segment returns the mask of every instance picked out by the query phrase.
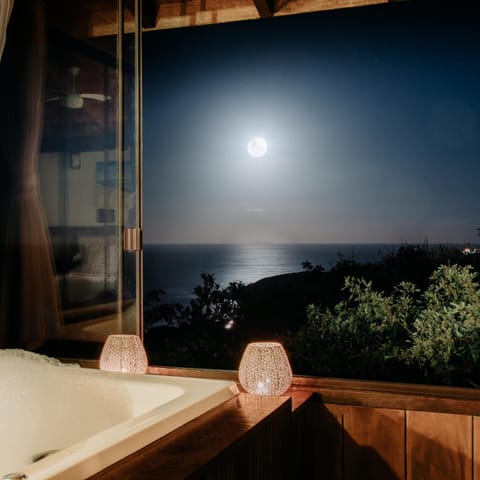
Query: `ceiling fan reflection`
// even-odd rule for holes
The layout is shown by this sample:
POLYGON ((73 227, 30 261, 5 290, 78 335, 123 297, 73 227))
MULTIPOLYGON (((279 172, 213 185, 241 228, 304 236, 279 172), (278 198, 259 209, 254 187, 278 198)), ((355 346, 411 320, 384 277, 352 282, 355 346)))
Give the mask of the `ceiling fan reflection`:
POLYGON ((100 93, 83 93, 77 92, 75 82, 76 84, 76 78, 80 71, 80 68, 76 66, 72 66, 68 69, 72 76, 72 87, 70 91, 64 92, 57 96, 46 99, 46 102, 58 101, 61 106, 71 109, 79 109, 83 107, 84 103, 84 99, 94 100, 100 102, 105 102, 111 99, 111 97, 100 93))

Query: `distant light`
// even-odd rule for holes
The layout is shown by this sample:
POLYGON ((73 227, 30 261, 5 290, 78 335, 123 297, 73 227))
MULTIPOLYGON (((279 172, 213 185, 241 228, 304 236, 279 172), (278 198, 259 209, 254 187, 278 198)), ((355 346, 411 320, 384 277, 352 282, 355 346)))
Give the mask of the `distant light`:
POLYGON ((248 142, 247 149, 249 154, 254 157, 260 157, 264 156, 267 152, 268 148, 267 142, 263 138, 259 137, 254 137, 248 142))

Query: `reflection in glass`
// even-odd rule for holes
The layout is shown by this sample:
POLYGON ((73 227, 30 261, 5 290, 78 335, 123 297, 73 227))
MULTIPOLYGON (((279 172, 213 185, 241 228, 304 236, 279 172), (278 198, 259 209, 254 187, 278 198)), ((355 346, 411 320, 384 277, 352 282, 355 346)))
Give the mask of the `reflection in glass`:
POLYGON ((45 98, 44 132, 40 160, 40 174, 49 230, 52 237, 57 282, 63 313, 63 324, 59 335, 75 338, 79 331, 94 337, 100 328, 115 331, 118 291, 118 239, 118 176, 117 119, 118 62, 115 36, 104 38, 79 38, 58 28, 58 24, 53 24, 49 30, 48 57, 45 98))
MULTIPOLYGON (((82 10, 79 4, 54 0, 44 2, 17 0, 14 6, 1 67, 2 105, 9 113, 2 121, 2 179, 0 205, 4 223, 0 236, 1 258, 4 267, 1 282, 0 346, 16 346, 33 349, 55 347, 66 340, 102 342, 108 334, 118 332, 135 332, 135 316, 124 313, 135 303, 135 288, 130 285, 123 289, 122 236, 125 198, 135 208, 135 163, 132 154, 136 131, 131 109, 123 109, 124 98, 119 99, 119 92, 132 97, 133 80, 125 80, 134 76, 131 55, 122 58, 123 45, 118 40, 118 0, 103 1, 105 28, 97 28, 101 19, 94 10, 82 10), (119 132, 129 131, 128 139, 119 132)), ((56 354, 75 357, 75 352, 67 349, 56 354)))

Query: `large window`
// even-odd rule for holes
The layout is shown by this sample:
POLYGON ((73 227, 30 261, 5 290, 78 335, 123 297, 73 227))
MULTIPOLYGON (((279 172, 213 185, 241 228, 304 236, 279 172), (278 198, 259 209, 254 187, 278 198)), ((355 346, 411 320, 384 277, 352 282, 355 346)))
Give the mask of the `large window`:
POLYGON ((473 380, 480 313, 473 270, 478 269, 477 241, 480 161, 479 111, 480 103, 478 50, 480 39, 471 11, 460 4, 453 11, 400 3, 373 7, 216 26, 144 33, 143 45, 144 122, 145 314, 146 341, 152 363, 235 369, 246 342, 260 338, 279 338, 286 345, 297 373, 466 384, 473 380))

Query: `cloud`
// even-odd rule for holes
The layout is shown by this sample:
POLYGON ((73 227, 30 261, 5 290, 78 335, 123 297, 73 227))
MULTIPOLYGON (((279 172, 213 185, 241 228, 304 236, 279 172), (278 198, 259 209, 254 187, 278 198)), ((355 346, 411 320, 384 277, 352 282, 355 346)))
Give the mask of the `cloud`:
POLYGON ((266 210, 262 208, 251 208, 246 210, 249 213, 266 213, 266 210))

